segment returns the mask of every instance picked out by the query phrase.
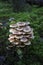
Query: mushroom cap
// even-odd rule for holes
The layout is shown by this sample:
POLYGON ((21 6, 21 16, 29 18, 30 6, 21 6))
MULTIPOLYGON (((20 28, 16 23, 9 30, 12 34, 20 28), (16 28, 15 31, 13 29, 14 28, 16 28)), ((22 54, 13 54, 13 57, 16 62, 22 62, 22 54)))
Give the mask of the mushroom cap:
POLYGON ((19 32, 20 35, 24 35, 26 33, 22 31, 23 32, 19 32))
POLYGON ((9 32, 15 35, 18 34, 18 31, 14 29, 10 29, 9 32))
POLYGON ((23 27, 22 27, 15 28, 19 31, 22 31, 23 29, 23 27))
POLYGON ((22 32, 20 32, 14 29, 11 29, 8 31, 15 35, 20 35, 24 33, 22 32))
POLYGON ((24 36, 22 35, 18 36, 20 35, 15 35, 16 40, 17 39, 20 39, 24 36))
POLYGON ((11 24, 10 27, 12 28, 16 28, 18 26, 15 24, 11 24))
POLYGON ((24 33, 22 32, 18 32, 18 35, 22 35, 24 33))
POLYGON ((27 45, 30 45, 32 43, 29 41, 23 44, 27 45))
POLYGON ((11 42, 14 42, 14 38, 9 38, 7 39, 11 42))
POLYGON ((15 35, 11 34, 8 36, 11 38, 15 38, 15 35))
POLYGON ((14 42, 11 44, 17 45, 20 43, 18 42, 14 42))
POLYGON ((14 30, 15 29, 11 29, 8 31, 12 33, 14 30))
POLYGON ((25 22, 18 22, 17 25, 19 27, 25 26, 25 22))
POLYGON ((24 43, 28 41, 28 39, 24 37, 23 36, 20 40, 20 42, 23 42, 24 43))
POLYGON ((29 38, 31 36, 29 35, 24 35, 24 37, 29 38))
POLYGON ((9 37, 14 36, 13 34, 9 34, 9 37))
POLYGON ((30 26, 27 26, 22 30, 27 33, 31 31, 31 30, 30 26))
POLYGON ((32 28, 30 34, 31 34, 30 38, 33 39, 34 39, 33 29, 32 28))

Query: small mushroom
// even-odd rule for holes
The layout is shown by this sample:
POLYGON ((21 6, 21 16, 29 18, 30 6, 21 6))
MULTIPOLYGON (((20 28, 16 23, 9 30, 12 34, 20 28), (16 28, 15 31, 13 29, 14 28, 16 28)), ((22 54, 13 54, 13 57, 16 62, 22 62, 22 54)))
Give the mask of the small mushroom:
POLYGON ((24 43, 28 41, 28 39, 24 37, 23 36, 20 40, 20 42, 23 42, 24 43))
POLYGON ((9 34, 9 37, 14 36, 13 34, 9 34))
POLYGON ((15 35, 16 40, 17 39, 20 39, 24 36, 22 35, 15 35))
POLYGON ((23 30, 23 26, 21 29, 21 27, 17 27, 19 28, 15 28, 19 31, 22 31, 23 30))
POLYGON ((29 35, 24 35, 24 37, 29 38, 31 36, 29 35))
POLYGON ((12 31, 12 34, 17 35, 22 35, 26 33, 18 31, 14 30, 16 31, 12 31))
POLYGON ((10 29, 9 32, 15 35, 18 34, 18 31, 14 29, 10 29))
POLYGON ((26 45, 30 45, 31 44, 30 40, 29 42, 23 43, 26 45))
POLYGON ((18 42, 13 42, 12 44, 16 45, 20 44, 18 42))
POLYGON ((10 27, 12 28, 16 28, 18 26, 15 24, 11 24, 10 27))
POLYGON ((19 27, 25 26, 25 22, 18 22, 17 25, 19 27))
POLYGON ((15 38, 15 35, 11 34, 8 36, 11 38, 15 38))
POLYGON ((23 29, 24 33, 25 31, 26 33, 31 31, 31 30, 30 26, 27 26, 23 29))
POLYGON ((14 42, 14 38, 9 38, 7 39, 11 42, 14 42))
POLYGON ((11 34, 14 30, 15 29, 10 29, 9 31, 11 34))
POLYGON ((18 32, 18 35, 24 35, 26 33, 24 32, 18 32))
POLYGON ((30 33, 31 34, 30 38, 33 39, 34 39, 33 28, 30 33))
POLYGON ((34 39, 33 33, 30 37, 32 39, 34 39))

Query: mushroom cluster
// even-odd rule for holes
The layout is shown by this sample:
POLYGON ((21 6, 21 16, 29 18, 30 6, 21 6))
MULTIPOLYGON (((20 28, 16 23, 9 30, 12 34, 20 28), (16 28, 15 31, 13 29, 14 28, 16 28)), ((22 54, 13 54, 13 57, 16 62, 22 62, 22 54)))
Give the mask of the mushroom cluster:
POLYGON ((12 43, 10 43, 9 47, 17 46, 18 47, 24 47, 26 45, 30 45, 31 43, 31 39, 35 38, 34 37, 33 33, 33 29, 30 27, 30 23, 28 22, 18 22, 15 24, 11 24, 10 27, 10 31, 9 29, 10 34, 8 40, 12 43))

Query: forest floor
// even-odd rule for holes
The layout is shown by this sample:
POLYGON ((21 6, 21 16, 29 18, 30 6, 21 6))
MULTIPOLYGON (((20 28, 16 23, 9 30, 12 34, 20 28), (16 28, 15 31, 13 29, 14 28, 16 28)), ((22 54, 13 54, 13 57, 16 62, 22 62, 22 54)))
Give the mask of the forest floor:
MULTIPOLYGON (((20 63, 22 64, 18 63, 18 65, 43 65, 43 7, 39 7, 35 6, 34 5, 29 7, 28 10, 29 11, 17 12, 19 13, 13 12, 13 10, 10 4, 6 3, 0 3, 0 21, 2 17, 3 20, 3 17, 7 17, 5 18, 9 17, 7 18, 14 17, 16 21, 16 22, 21 21, 29 21, 30 22, 32 27, 33 27, 34 31, 35 38, 32 42, 32 46, 29 47, 27 52, 28 52, 25 59, 26 60, 26 64, 24 63, 20 63), (29 52, 28 51, 30 51, 30 55, 29 52), (2 4, 3 4, 3 5, 2 6, 2 4), (29 54, 29 55, 28 56, 28 54, 29 54)), ((6 30, 2 30, 6 32, 3 32, 5 33, 5 37, 6 35, 7 37, 6 30)), ((3 43, 7 43, 7 41, 5 42, 4 40, 3 43)), ((3 36, 1 37, 5 40, 3 36)), ((10 23, 12 22, 8 22, 8 24, 10 23)), ((0 33, 2 35, 4 34, 2 33, 0 33)), ((13 21, 13 23, 14 23, 14 22, 13 21)), ((8 33, 8 32, 7 31, 7 33, 8 33)), ((15 63, 15 65, 16 65, 16 64, 15 63)))

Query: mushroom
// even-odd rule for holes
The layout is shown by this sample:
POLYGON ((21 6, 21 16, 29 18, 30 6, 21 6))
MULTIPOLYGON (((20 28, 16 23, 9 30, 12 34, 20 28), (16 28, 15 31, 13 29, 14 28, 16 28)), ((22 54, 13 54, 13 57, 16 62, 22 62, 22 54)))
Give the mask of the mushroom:
POLYGON ((17 27, 19 28, 15 28, 19 31, 22 31, 23 30, 23 26, 21 29, 21 27, 17 27))
POLYGON ((27 45, 30 45, 32 43, 29 41, 23 44, 27 45))
POLYGON ((22 31, 23 32, 19 32, 18 35, 24 35, 26 33, 22 31))
POLYGON ((14 38, 9 38, 7 39, 11 42, 14 42, 14 38))
POLYGON ((11 34, 14 30, 15 29, 10 29, 9 31, 11 34))
POLYGON ((10 27, 12 28, 16 28, 18 26, 15 24, 11 24, 10 27))
POLYGON ((9 32, 15 35, 18 34, 18 31, 14 29, 10 29, 9 32))
POLYGON ((32 28, 30 34, 31 34, 30 38, 33 39, 34 39, 33 29, 32 28))
POLYGON ((29 35, 24 35, 24 37, 29 38, 31 36, 29 35))
POLYGON ((15 35, 11 34, 8 36, 11 38, 15 38, 15 35))
POLYGON ((25 22, 18 22, 17 25, 19 27, 25 26, 25 22))
POLYGON ((27 33, 31 31, 31 30, 30 26, 27 26, 22 30, 27 33))
POLYGON ((23 42, 24 43, 28 41, 28 39, 24 37, 23 36, 20 40, 20 42, 23 42))
POLYGON ((15 35, 16 40, 17 39, 20 39, 24 36, 22 35, 15 35))

